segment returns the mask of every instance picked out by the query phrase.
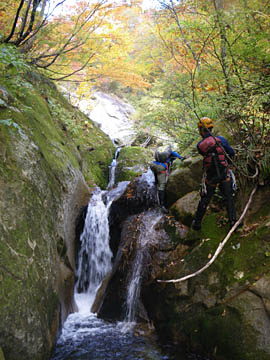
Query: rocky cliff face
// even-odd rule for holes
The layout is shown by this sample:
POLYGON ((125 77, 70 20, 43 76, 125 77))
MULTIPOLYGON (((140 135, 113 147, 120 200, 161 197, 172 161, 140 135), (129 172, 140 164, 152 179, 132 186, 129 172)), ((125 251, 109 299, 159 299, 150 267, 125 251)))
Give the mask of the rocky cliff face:
POLYGON ((91 120, 67 103, 52 84, 36 74, 30 74, 12 79, 1 78, 0 91, 0 211, 1 263, 0 267, 1 289, 0 314, 0 344, 6 360, 13 359, 47 359, 62 324, 66 317, 74 308, 73 298, 74 272, 74 251, 75 221, 82 206, 88 203, 91 185, 103 187, 107 184, 107 170, 114 153, 114 147, 111 141, 91 120))
POLYGON ((88 116, 99 126, 102 131, 119 144, 124 145, 130 145, 136 137, 137 132, 132 118, 135 112, 133 106, 117 96, 112 94, 99 91, 86 92, 79 98, 73 84, 66 84, 61 86, 61 91, 63 91, 70 100, 72 104, 76 105, 82 112, 88 116))

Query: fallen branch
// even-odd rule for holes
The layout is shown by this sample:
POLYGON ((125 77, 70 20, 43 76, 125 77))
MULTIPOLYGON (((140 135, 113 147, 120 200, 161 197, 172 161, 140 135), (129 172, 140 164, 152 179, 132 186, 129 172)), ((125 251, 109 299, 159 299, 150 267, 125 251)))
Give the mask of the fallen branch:
POLYGON ((196 272, 186 276, 178 279, 166 280, 162 280, 158 279, 157 282, 161 282, 172 283, 181 282, 198 275, 208 268, 215 260, 220 253, 224 246, 231 236, 232 234, 241 222, 245 215, 249 207, 255 193, 257 189, 257 184, 252 191, 250 195, 249 199, 239 219, 238 220, 230 230, 227 235, 224 239, 219 245, 215 253, 208 263, 196 272))

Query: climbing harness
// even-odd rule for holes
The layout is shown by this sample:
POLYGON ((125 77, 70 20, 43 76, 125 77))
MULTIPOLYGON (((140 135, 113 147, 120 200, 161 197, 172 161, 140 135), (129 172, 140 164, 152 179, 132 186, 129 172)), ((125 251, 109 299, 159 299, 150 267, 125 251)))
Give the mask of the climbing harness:
POLYGON ((252 175, 244 174, 241 170, 227 153, 221 144, 217 144, 217 141, 215 137, 211 132, 209 129, 210 127, 210 130, 213 126, 213 123, 211 119, 206 117, 201 119, 200 119, 198 115, 195 110, 195 114, 199 120, 198 125, 199 128, 204 128, 210 135, 215 141, 217 145, 219 145, 223 152, 225 157, 233 164, 236 170, 240 173, 247 178, 251 179, 255 179, 259 174, 259 170, 257 162, 253 159, 256 165, 255 169, 255 173, 252 175))
POLYGON ((235 176, 232 170, 230 168, 229 170, 229 174, 232 184, 232 188, 233 192, 236 192, 237 190, 237 185, 235 176))
POLYGON ((206 171, 204 171, 201 184, 200 195, 203 196, 207 195, 206 179, 206 171))

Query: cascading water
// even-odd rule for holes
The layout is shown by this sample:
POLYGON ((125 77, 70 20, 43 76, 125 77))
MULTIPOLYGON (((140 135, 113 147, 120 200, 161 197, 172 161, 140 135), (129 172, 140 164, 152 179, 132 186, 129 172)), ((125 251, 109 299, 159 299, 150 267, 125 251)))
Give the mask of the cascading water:
MULTIPOLYGON (((114 189, 110 191, 102 191, 98 189, 93 194, 89 203, 83 232, 80 237, 81 243, 81 247, 78 257, 78 263, 76 277, 77 279, 75 289, 75 300, 78 306, 78 312, 69 315, 64 325, 54 353, 50 360, 84 360, 88 359, 97 360, 112 360, 116 359, 125 360, 137 360, 141 359, 158 360, 164 360, 169 358, 160 354, 160 352, 150 340, 144 337, 136 336, 131 332, 123 332, 123 327, 122 323, 111 324, 97 318, 97 316, 90 311, 96 292, 101 282, 111 268, 111 259, 112 255, 109 246, 109 236, 108 211, 114 198, 121 195, 129 182, 122 182, 114 189)), ((139 292, 139 284, 135 287, 139 292)), ((130 301, 129 308, 133 306, 130 301)))
MULTIPOLYGON (((109 227, 108 216, 110 207, 114 199, 122 195, 129 182, 122 182, 112 189, 115 182, 115 170, 120 149, 117 149, 112 163, 110 167, 110 179, 106 192, 98 188, 94 191, 89 202, 85 219, 83 232, 80 237, 80 249, 78 253, 74 297, 79 311, 69 315, 63 326, 62 333, 58 341, 51 360, 116 360, 166 360, 170 359, 187 360, 186 357, 163 355, 155 342, 148 337, 135 335, 133 329, 136 322, 136 314, 140 298, 141 284, 144 273, 144 261, 148 254, 149 246, 157 241, 155 227, 162 215, 159 209, 151 210, 141 214, 140 233, 134 259, 129 273, 126 300, 126 317, 124 322, 110 323, 98 318, 91 310, 97 292, 105 276, 112 270, 112 254, 109 244, 109 227)), ((150 189, 154 183, 153 173, 149 170, 141 176, 141 181, 147 182, 150 189)))
POLYGON ((109 181, 107 186, 107 190, 111 189, 115 184, 115 175, 117 164, 117 159, 119 155, 121 148, 117 148, 113 159, 111 164, 109 168, 110 169, 109 174, 109 181))
POLYGON ((126 307, 127 309, 125 321, 131 325, 131 326, 135 324, 136 318, 136 314, 139 298, 140 298, 141 284, 144 273, 144 260, 147 255, 150 246, 156 243, 157 239, 155 227, 162 217, 160 210, 151 210, 143 214, 141 221, 139 230, 140 234, 137 242, 136 253, 130 270, 129 279, 129 284, 127 290, 127 294, 126 307))
POLYGON ((76 272, 75 300, 79 308, 79 310, 87 306, 89 311, 94 299, 97 289, 106 275, 111 269, 111 264, 112 254, 109 245, 109 235, 108 210, 111 203, 104 205, 102 198, 104 192, 99 189, 96 189, 89 203, 83 232, 80 237, 81 247, 78 256, 78 264, 76 272))
MULTIPOLYGON (((89 203, 83 231, 80 237, 81 246, 78 256, 74 297, 78 307, 78 312, 69 315, 63 326, 62 333, 58 341, 51 360, 155 360, 198 360, 203 358, 191 355, 187 357, 181 354, 164 355, 156 343, 150 338, 133 332, 140 295, 142 279, 144 275, 145 263, 150 245, 154 244, 158 241, 155 228, 162 215, 159 209, 150 210, 140 215, 140 233, 134 258, 130 271, 126 299, 126 317, 124 322, 110 323, 98 318, 95 313, 91 313, 91 307, 98 289, 103 279, 111 269, 112 255, 109 245, 109 234, 108 213, 113 200, 120 196, 126 189, 128 182, 121 182, 112 190, 102 191, 97 188, 94 192, 89 203)), ((154 184, 152 171, 148 171, 141 176, 141 181, 146 181, 150 187, 154 184)))

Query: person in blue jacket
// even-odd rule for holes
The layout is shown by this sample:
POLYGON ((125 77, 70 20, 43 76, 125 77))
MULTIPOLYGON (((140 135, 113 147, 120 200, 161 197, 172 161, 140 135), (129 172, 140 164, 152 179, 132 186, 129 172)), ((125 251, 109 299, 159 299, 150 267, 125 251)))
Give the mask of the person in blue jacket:
POLYGON ((230 227, 232 227, 236 221, 236 214, 233 196, 232 181, 226 154, 231 158, 235 156, 235 151, 224 137, 212 135, 213 123, 212 119, 205 117, 200 120, 198 124, 199 131, 202 139, 197 145, 197 150, 203 157, 204 181, 202 185, 201 197, 195 216, 195 218, 192 223, 192 228, 195 230, 200 230, 202 220, 208 205, 218 185, 225 199, 229 219, 230 227))
POLYGON ((157 187, 159 204, 162 209, 166 210, 166 199, 165 201, 166 193, 166 186, 168 179, 170 169, 174 160, 178 158, 179 159, 183 160, 187 157, 182 157, 181 155, 174 151, 173 152, 170 145, 164 152, 160 152, 156 151, 155 154, 155 160, 150 164, 150 168, 153 172, 155 177, 155 184, 157 187))

